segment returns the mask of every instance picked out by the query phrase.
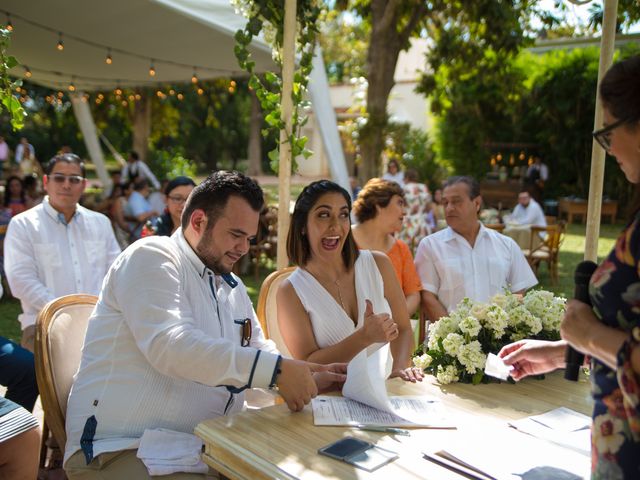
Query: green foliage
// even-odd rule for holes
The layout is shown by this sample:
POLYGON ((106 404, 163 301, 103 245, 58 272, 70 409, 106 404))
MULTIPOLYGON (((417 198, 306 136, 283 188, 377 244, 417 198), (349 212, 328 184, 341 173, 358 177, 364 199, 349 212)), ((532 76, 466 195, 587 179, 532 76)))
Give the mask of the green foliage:
POLYGON ((328 78, 331 83, 347 83, 350 79, 366 76, 365 67, 368 44, 367 40, 370 35, 370 24, 362 21, 351 21, 347 19, 347 14, 333 9, 323 12, 321 20, 322 28, 319 37, 319 41, 322 48, 328 78))
POLYGON ((9 76, 9 70, 17 66, 18 62, 16 58, 5 54, 9 46, 11 32, 4 28, 0 28, 0 103, 5 110, 9 113, 11 125, 14 130, 18 130, 24 127, 24 118, 26 114, 19 100, 13 94, 13 89, 22 86, 22 80, 18 80, 12 81, 9 76))
POLYGON ((148 162, 149 166, 158 178, 167 179, 171 179, 180 176, 187 176, 192 178, 196 178, 197 172, 194 162, 184 157, 179 148, 174 151, 157 150, 150 152, 148 162))
MULTIPOLYGON (((267 127, 263 131, 263 136, 286 130, 286 125, 281 113, 282 80, 276 73, 268 72, 262 76, 256 75, 254 71, 255 64, 252 60, 248 48, 253 38, 263 32, 267 41, 272 47, 275 61, 282 68, 282 54, 284 30, 284 18, 285 12, 283 0, 235 0, 235 4, 248 19, 245 29, 236 31, 235 37, 236 43, 235 54, 241 68, 250 74, 249 85, 255 92, 263 110, 267 127)), ((298 0, 296 14, 296 50, 298 61, 294 74, 292 92, 293 111, 291 117, 291 131, 285 131, 292 157, 292 171, 297 170, 296 157, 301 154, 306 158, 312 154, 306 148, 306 138, 300 133, 307 120, 301 112, 308 104, 305 98, 309 76, 312 68, 313 51, 318 31, 317 23, 321 10, 316 0, 298 0)), ((271 169, 278 172, 277 155, 273 151, 269 153, 271 169)))
POLYGON ((441 162, 436 158, 432 143, 427 133, 419 129, 412 129, 409 124, 401 123, 391 123, 387 129, 387 148, 384 153, 389 157, 398 160, 405 169, 412 168, 418 172, 420 180, 428 184, 432 190, 439 187, 444 179, 449 176, 449 166, 441 162))

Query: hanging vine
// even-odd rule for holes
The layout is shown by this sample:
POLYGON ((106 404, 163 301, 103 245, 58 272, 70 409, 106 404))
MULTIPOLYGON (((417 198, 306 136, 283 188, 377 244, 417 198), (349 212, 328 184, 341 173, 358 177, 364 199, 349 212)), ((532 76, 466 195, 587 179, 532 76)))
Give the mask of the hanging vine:
MULTIPOLYGON (((282 80, 280 74, 269 72, 259 76, 254 71, 255 63, 248 48, 253 38, 263 32, 264 38, 272 48, 274 61, 282 68, 282 54, 284 31, 284 0, 232 0, 232 5, 248 19, 246 26, 235 34, 236 45, 235 54, 241 68, 250 74, 249 86, 254 90, 262 107, 267 128, 262 131, 263 136, 286 129, 285 120, 281 114, 282 80)), ((309 105, 305 99, 309 77, 312 67, 313 52, 318 31, 318 18, 321 11, 317 0, 297 0, 296 21, 297 19, 296 37, 297 67, 294 72, 292 95, 293 107, 291 122, 291 131, 285 131, 292 153, 292 170, 297 171, 296 157, 302 154, 306 159, 313 153, 306 148, 307 138, 300 133, 307 120, 303 110, 309 105)), ((270 164, 273 171, 278 172, 278 147, 269 153, 270 164)))
POLYGON ((19 100, 13 94, 13 89, 22 85, 22 81, 19 79, 12 81, 9 75, 9 70, 19 64, 15 57, 7 55, 6 52, 10 44, 10 30, 4 28, 0 28, 0 102, 10 115, 12 127, 15 130, 21 129, 24 125, 24 118, 26 114, 19 100))

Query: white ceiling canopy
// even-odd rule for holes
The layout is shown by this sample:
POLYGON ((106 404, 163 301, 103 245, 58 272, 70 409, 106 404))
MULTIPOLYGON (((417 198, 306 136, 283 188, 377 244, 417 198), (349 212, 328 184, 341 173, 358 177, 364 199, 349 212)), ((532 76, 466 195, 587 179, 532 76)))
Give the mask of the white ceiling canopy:
MULTIPOLYGON (((17 58, 21 65, 11 70, 11 74, 24 79, 28 67, 30 74, 29 81, 56 89, 67 90, 72 82, 77 90, 92 91, 126 87, 160 86, 164 84, 191 82, 194 74, 200 79, 243 75, 234 54, 234 33, 245 25, 246 19, 236 13, 227 0, 0 0, 0 23, 11 22, 13 31, 9 53, 17 58), (64 45, 62 51, 56 47, 59 41, 64 45), (105 61, 110 54, 112 61, 110 65, 105 61), (150 75, 151 66, 155 69, 155 75, 150 75)), ((276 68, 272 60, 270 47, 262 42, 254 41, 250 49, 258 72, 276 68)))

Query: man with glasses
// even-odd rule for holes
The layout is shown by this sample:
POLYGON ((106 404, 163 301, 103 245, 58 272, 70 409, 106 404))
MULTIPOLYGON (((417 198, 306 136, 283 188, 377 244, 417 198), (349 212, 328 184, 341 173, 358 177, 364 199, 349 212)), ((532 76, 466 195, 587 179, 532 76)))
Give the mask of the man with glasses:
POLYGON ((47 165, 43 181, 47 195, 41 204, 14 217, 9 224, 4 243, 4 266, 12 294, 21 301, 22 313, 18 316, 22 329, 22 346, 32 351, 35 337, 35 323, 37 315, 47 302, 60 296, 76 293, 98 294, 104 277, 109 267, 120 251, 109 220, 106 216, 82 207, 78 203, 86 185, 84 162, 76 155, 68 153, 54 156, 47 165))

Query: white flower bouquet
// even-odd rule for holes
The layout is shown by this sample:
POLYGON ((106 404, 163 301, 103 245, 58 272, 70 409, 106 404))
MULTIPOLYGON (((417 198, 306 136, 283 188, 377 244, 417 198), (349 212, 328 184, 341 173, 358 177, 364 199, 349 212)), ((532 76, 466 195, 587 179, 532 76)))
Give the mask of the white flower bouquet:
POLYGON ((506 344, 525 338, 556 340, 560 338, 559 329, 564 313, 566 299, 544 290, 531 290, 524 296, 508 293, 494 295, 489 303, 476 303, 465 297, 448 317, 443 317, 432 325, 429 331, 428 341, 416 351, 413 361, 416 366, 435 376, 441 384, 457 382, 478 384, 490 380, 483 374, 488 353, 496 353, 506 344))

